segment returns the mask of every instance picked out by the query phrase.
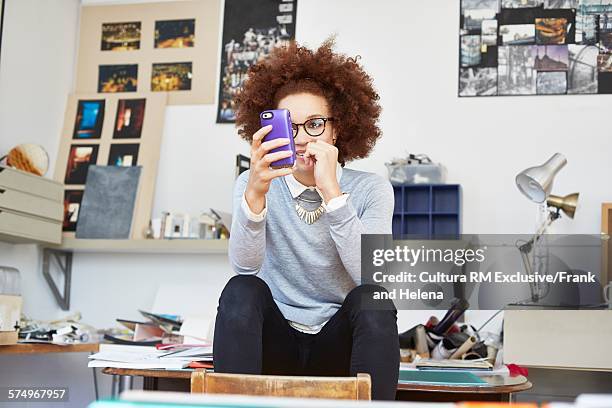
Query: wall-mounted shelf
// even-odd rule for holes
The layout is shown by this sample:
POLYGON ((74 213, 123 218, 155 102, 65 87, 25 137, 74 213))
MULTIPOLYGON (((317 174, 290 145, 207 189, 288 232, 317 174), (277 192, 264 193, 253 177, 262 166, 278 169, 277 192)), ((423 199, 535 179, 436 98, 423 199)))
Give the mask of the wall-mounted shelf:
POLYGON ((78 253, 146 253, 169 254, 227 254, 228 246, 228 240, 175 239, 171 240, 150 239, 130 240, 100 239, 86 239, 64 238, 61 245, 53 246, 47 246, 48 249, 78 253))
POLYGON ((153 239, 127 240, 97 239, 80 239, 64 237, 60 245, 46 245, 43 249, 43 274, 59 306, 64 310, 70 310, 70 296, 73 253, 114 253, 137 254, 199 254, 210 255, 214 254, 223 255, 228 253, 228 240, 209 240, 193 239, 157 240, 153 239), (63 276, 63 291, 58 288, 56 282, 52 277, 51 268, 60 272, 63 276))

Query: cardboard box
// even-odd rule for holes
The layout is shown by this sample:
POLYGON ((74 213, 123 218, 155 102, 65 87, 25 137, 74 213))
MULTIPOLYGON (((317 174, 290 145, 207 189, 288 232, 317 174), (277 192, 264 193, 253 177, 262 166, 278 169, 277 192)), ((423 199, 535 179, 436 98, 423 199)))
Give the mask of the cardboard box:
POLYGON ((16 344, 18 337, 18 332, 16 328, 19 324, 22 307, 22 296, 6 295, 0 295, 0 345, 11 344, 16 344))
POLYGON ((0 345, 9 345, 16 344, 18 341, 18 333, 17 331, 14 331, 10 332, 0 332, 0 345))

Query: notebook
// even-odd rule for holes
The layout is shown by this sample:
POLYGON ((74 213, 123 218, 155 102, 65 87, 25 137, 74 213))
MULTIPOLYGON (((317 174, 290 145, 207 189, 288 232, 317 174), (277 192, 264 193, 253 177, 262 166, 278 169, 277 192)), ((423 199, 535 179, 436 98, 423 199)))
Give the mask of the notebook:
POLYGON ((437 371, 429 370, 423 371, 405 370, 401 370, 399 374, 399 383, 411 384, 432 385, 470 386, 488 386, 488 383, 484 380, 473 374, 468 372, 452 371, 437 371))

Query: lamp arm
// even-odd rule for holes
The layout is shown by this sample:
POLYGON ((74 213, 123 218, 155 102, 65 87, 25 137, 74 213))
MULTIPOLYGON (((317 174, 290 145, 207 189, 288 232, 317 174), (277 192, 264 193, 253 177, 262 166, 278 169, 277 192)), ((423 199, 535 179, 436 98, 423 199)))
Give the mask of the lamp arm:
MULTIPOLYGON (((530 253, 532 253, 535 246, 540 240, 550 225, 561 216, 558 208, 556 211, 549 211, 549 214, 546 220, 538 229, 532 238, 518 247, 526 273, 532 276, 534 272, 529 257, 530 253)), ((531 295, 531 300, 536 303, 539 299, 539 284, 534 281, 529 283, 531 295)))

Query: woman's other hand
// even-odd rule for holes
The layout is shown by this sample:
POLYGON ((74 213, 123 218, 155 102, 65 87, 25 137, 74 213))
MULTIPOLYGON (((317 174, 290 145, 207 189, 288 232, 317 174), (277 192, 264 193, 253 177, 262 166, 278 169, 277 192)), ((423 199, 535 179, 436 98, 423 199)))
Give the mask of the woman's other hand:
POLYGON ((270 163, 289 157, 293 154, 291 151, 283 151, 270 153, 270 150, 289 144, 290 140, 286 138, 279 138, 264 142, 263 139, 272 129, 272 125, 268 125, 260 129, 253 135, 251 149, 251 154, 249 178, 245 192, 245 198, 252 212, 258 214, 262 212, 265 207, 265 196, 270 188, 270 184, 273 179, 293 173, 293 168, 286 168, 274 169, 270 167, 270 163))
POLYGON ((337 147, 321 140, 315 140, 307 144, 304 156, 307 165, 309 165, 310 161, 314 161, 314 175, 316 186, 321 192, 326 203, 332 199, 338 197, 342 194, 336 174, 336 170, 338 161, 338 151, 337 147))

